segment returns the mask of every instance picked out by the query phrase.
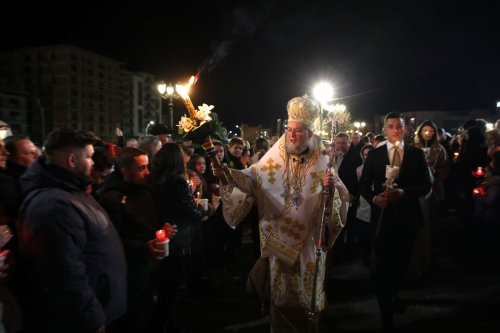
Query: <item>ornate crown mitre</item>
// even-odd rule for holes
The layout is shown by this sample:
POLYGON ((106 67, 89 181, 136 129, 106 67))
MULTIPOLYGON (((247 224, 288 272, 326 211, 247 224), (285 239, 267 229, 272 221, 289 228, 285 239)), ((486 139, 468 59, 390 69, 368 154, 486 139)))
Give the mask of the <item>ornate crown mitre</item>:
POLYGON ((305 96, 292 98, 287 104, 288 122, 299 122, 304 124, 310 128, 312 128, 315 120, 319 114, 319 106, 318 102, 310 98, 306 94, 305 96))

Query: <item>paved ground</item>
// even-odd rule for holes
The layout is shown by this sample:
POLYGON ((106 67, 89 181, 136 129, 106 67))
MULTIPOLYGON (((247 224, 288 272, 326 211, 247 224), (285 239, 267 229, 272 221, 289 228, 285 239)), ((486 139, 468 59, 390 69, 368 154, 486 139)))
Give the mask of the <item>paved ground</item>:
MULTIPOLYGON (((473 249, 470 230, 461 221, 458 215, 452 212, 441 219, 433 228, 433 238, 432 267, 422 278, 409 281, 402 292, 401 297, 407 305, 407 313, 395 315, 396 330, 402 332, 500 332, 500 254, 477 254, 473 249), (488 258, 484 261, 489 265, 477 264, 477 257, 488 258), (495 258, 496 267, 490 267, 495 258)), ((220 280, 221 284, 213 288, 214 296, 202 298, 188 298, 179 308, 180 324, 189 332, 269 332, 269 317, 261 315, 259 302, 253 293, 245 292, 245 274, 251 266, 250 251, 250 244, 244 244, 241 253, 242 262, 237 273, 243 275, 242 279, 233 279, 234 274, 229 273, 220 280)), ((330 302, 323 320, 323 332, 377 332, 379 327, 378 309, 368 272, 357 259, 336 265, 332 274, 328 291, 330 302)))

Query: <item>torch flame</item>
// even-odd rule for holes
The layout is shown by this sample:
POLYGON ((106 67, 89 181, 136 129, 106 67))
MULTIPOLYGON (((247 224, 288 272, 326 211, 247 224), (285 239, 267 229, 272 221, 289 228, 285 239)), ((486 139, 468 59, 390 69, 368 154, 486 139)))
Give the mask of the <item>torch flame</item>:
POLYGON ((189 87, 195 84, 197 80, 197 76, 191 76, 189 81, 188 84, 189 87))
POLYGON ((192 75, 189 81, 186 85, 182 85, 178 84, 176 86, 177 93, 184 99, 190 98, 189 97, 189 95, 188 95, 190 87, 197 82, 197 77, 193 76, 192 75))
POLYGON ((196 111, 191 101, 188 93, 190 88, 196 81, 196 80, 195 76, 191 76, 190 80, 189 80, 188 84, 184 85, 176 85, 176 88, 177 92, 181 97, 188 111, 190 118, 193 119, 196 117, 196 111))

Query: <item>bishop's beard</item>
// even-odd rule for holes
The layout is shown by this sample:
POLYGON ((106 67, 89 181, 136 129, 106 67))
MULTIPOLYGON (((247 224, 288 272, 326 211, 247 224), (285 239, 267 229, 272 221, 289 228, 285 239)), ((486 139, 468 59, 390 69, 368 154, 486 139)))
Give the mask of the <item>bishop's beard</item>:
POLYGON ((296 154, 296 155, 300 154, 306 150, 308 146, 307 142, 303 143, 295 143, 295 144, 288 142, 286 142, 286 152, 289 154, 296 154))

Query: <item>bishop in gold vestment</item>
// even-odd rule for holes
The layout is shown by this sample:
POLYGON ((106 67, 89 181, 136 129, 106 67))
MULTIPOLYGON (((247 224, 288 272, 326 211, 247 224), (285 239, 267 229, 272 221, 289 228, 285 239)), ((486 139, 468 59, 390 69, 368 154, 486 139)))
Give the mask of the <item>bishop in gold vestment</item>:
POLYGON ((324 282, 325 268, 325 253, 321 252, 320 258, 316 254, 316 246, 320 237, 323 248, 330 248, 344 225, 346 219, 349 193, 332 168, 330 173, 325 173, 329 166, 329 157, 325 154, 321 139, 312 133, 312 124, 320 111, 317 102, 305 96, 293 98, 287 105, 289 117, 287 131, 257 163, 244 170, 230 170, 231 176, 230 185, 220 186, 225 220, 230 226, 235 227, 245 217, 255 200, 258 206, 261 249, 261 258, 269 258, 272 325, 273 332, 287 332, 300 331, 298 321, 305 322, 306 313, 311 309, 314 279, 317 281, 314 310, 319 312, 325 308, 324 282), (333 192, 330 198, 332 206, 332 213, 324 224, 326 233, 321 236, 320 228, 323 217, 323 185, 329 186, 333 192), (316 260, 320 261, 316 273, 316 260))

